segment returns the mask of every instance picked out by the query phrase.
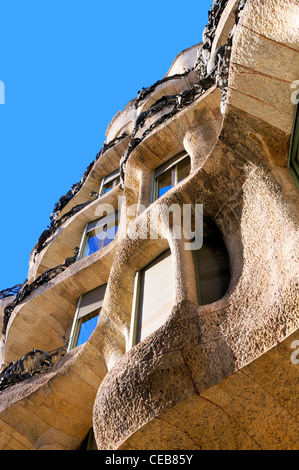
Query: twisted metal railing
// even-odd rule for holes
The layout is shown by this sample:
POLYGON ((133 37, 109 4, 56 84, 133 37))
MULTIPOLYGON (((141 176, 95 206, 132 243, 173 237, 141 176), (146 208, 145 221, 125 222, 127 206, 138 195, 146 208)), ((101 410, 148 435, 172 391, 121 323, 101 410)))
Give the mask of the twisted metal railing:
MULTIPOLYGON (((149 109, 141 113, 136 119, 132 133, 130 142, 125 152, 120 161, 120 187, 124 190, 124 180, 126 163, 131 153, 144 139, 151 131, 181 111, 184 107, 189 105, 202 95, 211 87, 215 84, 221 92, 222 97, 221 102, 221 112, 224 114, 228 90, 228 79, 231 53, 235 28, 239 21, 241 13, 245 6, 246 0, 240 0, 234 12, 235 18, 235 24, 229 35, 227 42, 212 54, 212 48, 215 37, 216 30, 225 7, 226 7, 228 0, 214 0, 209 15, 208 23, 203 33, 203 41, 198 50, 198 58, 193 68, 185 72, 186 75, 192 71, 196 70, 197 74, 197 79, 191 88, 184 91, 176 95, 164 96, 156 101, 149 109), (162 110, 172 106, 172 110, 165 114, 146 129, 144 133, 138 138, 135 137, 147 118, 156 114, 162 110)), ((136 101, 136 108, 140 104, 151 91, 159 84, 166 80, 166 78, 150 87, 142 89, 136 101)), ((170 76, 167 80, 171 80, 170 76)))
POLYGON ((3 300, 4 298, 17 295, 19 293, 23 286, 23 284, 18 284, 13 287, 5 289, 1 291, 0 292, 0 300, 3 300))
MULTIPOLYGON (((152 91, 159 85, 167 81, 182 77, 195 70, 197 71, 198 79, 192 88, 174 96, 164 96, 162 100, 158 100, 149 110, 137 118, 127 151, 122 158, 120 167, 121 175, 121 179, 120 188, 123 189, 124 171, 125 164, 131 152, 146 136, 152 129, 171 117, 197 98, 216 83, 222 94, 222 109, 223 111, 226 100, 228 88, 228 73, 232 43, 233 32, 226 45, 222 46, 217 50, 212 59, 212 47, 215 36, 216 30, 228 0, 214 0, 209 12, 208 19, 208 23, 203 33, 202 43, 198 49, 198 57, 193 67, 181 74, 165 77, 149 87, 145 88, 138 92, 138 97, 136 98, 135 107, 137 108, 152 91), (174 109, 159 120, 144 133, 142 138, 136 139, 135 134, 145 118, 160 111, 164 107, 174 104, 174 109)), ((41 235, 35 247, 35 255, 41 252, 50 236, 54 234, 62 223, 77 212, 93 201, 88 201, 87 203, 76 206, 63 216, 62 222, 57 219, 61 211, 80 190, 84 184, 99 158, 109 149, 130 135, 124 133, 107 143, 104 143, 103 147, 90 164, 85 171, 79 183, 74 184, 70 190, 64 195, 59 200, 54 206, 53 212, 50 217, 51 223, 48 227, 41 235)), ((235 26, 239 20, 239 16, 245 5, 246 0, 240 0, 235 11, 235 26)))
POLYGON ((85 207, 95 201, 91 200, 75 206, 68 212, 58 219, 59 214, 62 210, 76 195, 80 190, 84 184, 99 158, 108 150, 126 138, 129 134, 123 133, 122 135, 117 137, 108 143, 104 143, 103 147, 85 171, 79 183, 74 184, 71 189, 63 196, 59 200, 54 206, 53 212, 51 213, 50 218, 51 223, 41 235, 34 249, 35 251, 35 256, 41 252, 49 238, 53 235, 64 222, 80 211, 85 207))
POLYGON ((48 352, 40 350, 33 349, 16 362, 11 362, 0 374, 0 393, 16 384, 47 371, 47 370, 55 365, 67 352, 68 340, 65 345, 57 349, 48 352))
POLYGON ((9 319, 14 310, 16 306, 32 293, 34 291, 42 285, 48 282, 53 279, 71 265, 75 263, 77 260, 79 249, 77 246, 74 250, 74 256, 66 259, 63 264, 50 269, 41 274, 36 280, 29 284, 27 284, 27 281, 22 285, 15 298, 13 302, 6 306, 4 310, 3 324, 3 328, 2 332, 5 336, 9 319))
MULTIPOLYGON (((203 41, 198 50, 198 58, 193 67, 181 74, 177 74, 169 77, 165 77, 149 87, 145 88, 138 92, 135 105, 137 108, 150 92, 160 84, 170 80, 188 75, 192 71, 197 70, 198 80, 191 89, 187 90, 180 94, 172 96, 165 96, 162 100, 158 100, 146 113, 142 113, 142 119, 161 110, 161 108, 173 103, 174 109, 169 113, 155 123, 155 127, 178 112, 185 106, 189 104, 201 95, 215 83, 222 93, 222 110, 226 100, 228 85, 228 81, 227 77, 229 65, 232 40, 231 36, 226 45, 221 47, 217 50, 213 59, 212 64, 208 62, 211 57, 212 46, 216 30, 222 14, 228 0, 214 0, 210 11, 209 12, 208 23, 203 34, 203 41)), ((51 223, 41 235, 34 249, 36 255, 42 251, 47 241, 57 230, 65 220, 71 217, 93 201, 87 201, 86 203, 76 206, 63 216, 62 220, 58 219, 59 213, 80 190, 84 184, 99 158, 109 149, 130 135, 124 133, 104 145, 101 150, 87 168, 82 176, 80 182, 74 184, 70 190, 64 195, 59 200, 54 206, 50 219, 51 223)), ((121 173, 121 181, 120 186, 123 190, 124 170, 125 164, 131 151, 145 138, 146 134, 152 130, 153 125, 141 139, 137 139, 132 135, 131 140, 126 152, 121 161, 120 169, 121 173)), ((235 12, 235 24, 238 23, 240 13, 245 6, 246 0, 240 0, 235 12)), ((136 121, 134 130, 135 134, 140 125, 140 116, 136 121)))

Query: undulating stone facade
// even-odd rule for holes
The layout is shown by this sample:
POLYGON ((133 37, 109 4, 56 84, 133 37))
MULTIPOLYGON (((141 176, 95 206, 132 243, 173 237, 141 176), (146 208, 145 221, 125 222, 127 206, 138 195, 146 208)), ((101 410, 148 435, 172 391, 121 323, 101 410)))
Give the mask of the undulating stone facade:
MULTIPOLYGON (((298 240, 299 193, 288 167, 296 105, 293 84, 299 77, 299 2, 295 0, 214 0, 201 43, 179 53, 165 77, 151 87, 142 90, 111 122, 106 133, 107 141, 80 181, 55 205, 50 224, 32 251, 27 282, 0 301, 2 328, 0 394, 0 449, 79 450, 91 427, 98 450, 186 449, 298 449, 299 369, 295 348, 299 349, 298 240), (225 245, 229 261, 229 283, 216 301, 199 303, 198 274, 192 250, 186 249, 187 236, 175 237, 175 219, 168 216, 168 207, 192 207, 192 223, 197 231, 195 207, 203 207, 203 240, 218 232, 225 245), (137 339, 136 312, 140 311, 140 289, 145 300, 145 269, 170 248, 172 275, 167 278, 166 287, 172 288, 169 315, 156 328, 149 326, 149 334, 137 339), (100 287, 105 285, 104 296, 92 300, 100 312, 91 335, 80 345, 73 344, 77 323, 86 311, 87 295, 100 287), (118 213, 116 237, 94 250, 82 242, 95 228, 91 225, 112 210, 118 213), (170 168, 176 179, 170 190, 153 197, 170 168), (179 175, 182 154, 190 156, 190 169, 180 181, 179 175), (141 236, 142 230, 151 233, 155 236, 141 236)), ((154 306, 161 301, 158 286, 149 302, 154 306)), ((108 234, 111 222, 108 218, 99 227, 108 234)))

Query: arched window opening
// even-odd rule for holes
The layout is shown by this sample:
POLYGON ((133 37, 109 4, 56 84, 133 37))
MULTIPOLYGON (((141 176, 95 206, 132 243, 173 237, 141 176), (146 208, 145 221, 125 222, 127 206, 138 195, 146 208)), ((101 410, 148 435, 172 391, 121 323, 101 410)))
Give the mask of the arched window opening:
POLYGON ((204 235, 203 242, 201 249, 194 251, 194 262, 196 275, 198 299, 199 305, 206 305, 220 300, 226 294, 230 280, 229 256, 225 244, 219 231, 215 229, 204 235))

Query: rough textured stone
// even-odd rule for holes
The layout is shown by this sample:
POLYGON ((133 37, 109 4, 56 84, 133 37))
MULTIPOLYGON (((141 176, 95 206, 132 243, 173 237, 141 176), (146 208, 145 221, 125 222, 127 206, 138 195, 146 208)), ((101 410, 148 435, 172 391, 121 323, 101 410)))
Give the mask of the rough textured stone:
MULTIPOLYGON (((93 425, 98 449, 298 449, 298 366, 291 361, 294 342, 298 341, 299 305, 298 284, 298 193, 288 172, 288 152, 294 107, 290 101, 292 81, 298 79, 298 1, 247 0, 233 39, 225 115, 220 113, 221 91, 213 86, 180 111, 147 132, 152 124, 170 110, 165 109, 145 121, 138 135, 142 139, 127 159, 123 194, 127 205, 144 206, 145 210, 137 216, 136 212, 121 218, 117 237, 109 246, 85 259, 78 261, 46 285, 42 286, 17 306, 10 318, 5 339, 4 362, 15 361, 32 348, 51 349, 62 345, 62 337, 70 333, 79 296, 107 282, 106 295, 97 326, 87 343, 67 353, 61 361, 41 376, 31 378, 1 393, 0 418, 0 449, 76 449, 93 425), (174 239, 172 226, 166 225, 167 205, 204 204, 204 231, 216 226, 221 233, 229 254, 231 277, 228 290, 222 299, 209 305, 199 306, 197 300, 193 256, 183 248, 183 240, 174 239), (135 274, 168 248, 172 250, 175 294, 170 316, 160 328, 129 350, 129 342, 135 274), (187 151, 191 159, 191 171, 189 176, 157 201, 151 202, 152 170, 181 151, 187 151), (149 228, 152 209, 159 217, 155 225, 156 239, 132 239, 142 225, 149 228)), ((59 264, 79 242, 86 223, 96 219, 98 206, 104 201, 116 207, 120 190, 116 188, 65 222, 34 261, 32 254, 29 274, 32 279, 49 267, 59 264)), ((123 113, 117 113, 107 130, 107 138, 111 140, 124 130, 132 133, 138 116, 166 92, 181 92, 194 83, 197 74, 193 72, 155 86, 137 108, 135 99, 129 103, 123 113)), ((107 151, 97 162, 79 192, 62 211, 61 216, 78 203, 86 202, 90 190, 98 190, 102 179, 117 168, 130 142, 130 136, 107 151)), ((234 18, 235 1, 227 3, 216 33, 217 46, 227 37, 234 18)), ((195 48, 191 48, 176 59, 168 74, 179 72, 194 59, 195 48)))

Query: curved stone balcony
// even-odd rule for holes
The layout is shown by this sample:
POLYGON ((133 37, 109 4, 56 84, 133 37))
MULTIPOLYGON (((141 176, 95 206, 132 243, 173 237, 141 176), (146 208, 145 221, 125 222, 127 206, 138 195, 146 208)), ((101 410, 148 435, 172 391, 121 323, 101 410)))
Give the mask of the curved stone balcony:
MULTIPOLYGON (((289 0, 283 7, 275 1, 259 2, 248 0, 234 39, 231 63, 227 107, 218 141, 196 173, 175 192, 176 199, 202 203, 221 229, 231 258, 232 277, 229 292, 219 303, 199 308, 194 302, 191 285, 178 267, 181 251, 168 234, 168 242, 174 256, 176 295, 171 316, 165 324, 126 354, 106 376, 98 391, 94 412, 94 428, 99 449, 142 449, 146 445, 147 449, 254 448, 296 448, 298 403, 294 394, 297 372, 290 360, 292 342, 298 338, 298 223, 298 194, 287 169, 288 143, 292 127, 294 107, 290 99, 291 83, 297 78, 299 41, 297 23, 299 6, 289 0)), ((137 254, 127 241, 112 268, 111 276, 120 272, 120 262, 138 269, 159 253, 152 243, 144 241, 137 254)), ((188 153, 198 150, 200 140, 194 137, 188 153)), ((129 309, 123 321, 129 324, 129 309)), ((119 302, 116 291, 113 306, 119 302)), ((121 282, 120 273, 114 283, 121 282)), ((121 277, 126 275, 123 267, 121 277)))
POLYGON ((190 87, 194 84, 195 78, 195 74, 191 72, 196 59, 198 46, 195 45, 178 54, 164 78, 157 83, 141 91, 139 100, 135 98, 127 104, 124 110, 117 113, 110 123, 106 132, 107 141, 110 141, 116 138, 124 132, 131 134, 133 130, 136 119, 140 113, 146 110, 161 97, 166 95, 177 94, 190 87), (189 69, 190 73, 186 74, 189 69))
POLYGON ((117 212, 118 202, 118 198, 122 193, 119 187, 115 187, 108 193, 94 200, 88 205, 68 220, 48 239, 44 249, 36 256, 35 261, 31 266, 29 273, 29 279, 34 280, 47 270, 59 265, 67 258, 73 255, 75 247, 80 247, 82 238, 86 224, 93 221, 99 217, 99 205, 113 207, 117 212))
POLYGON ((111 244, 96 253, 76 262, 53 280, 40 287, 15 308, 9 320, 6 333, 5 354, 5 362, 7 363, 15 361, 33 348, 47 351, 63 346, 64 342, 63 337, 68 337, 72 326, 79 296, 103 284, 107 283, 110 271, 117 249, 117 237, 111 244))
MULTIPOLYGON (((182 52, 177 56, 162 82, 145 90, 145 96, 136 107, 137 100, 133 100, 128 104, 123 112, 119 112, 110 123, 106 134, 108 143, 119 137, 121 133, 126 132, 131 135, 141 114, 148 112, 150 107, 156 103, 163 97, 173 95, 177 96, 185 90, 191 88, 196 81, 197 73, 194 68, 198 49, 198 44, 182 52), (163 81, 172 78, 170 81, 163 81)), ((98 192, 101 178, 119 168, 119 161, 129 143, 130 135, 128 137, 113 145, 95 162, 78 192, 71 199, 57 214, 59 220, 75 207, 90 201, 90 191, 98 192)), ((39 275, 54 264, 56 256, 58 265, 65 257, 72 256, 73 249, 66 248, 62 242, 62 247, 59 247, 57 255, 47 256, 44 252, 36 254, 36 246, 30 257, 30 267, 28 277, 30 283, 39 275)), ((216 32, 217 47, 225 41, 233 25, 235 2, 229 1, 224 10, 216 32)), ((144 120, 143 125, 136 129, 134 137, 143 137, 152 126, 170 112, 173 111, 174 105, 165 103, 158 112, 150 113, 144 120)), ((46 245, 50 244, 52 240, 58 238, 56 232, 47 240, 46 245)), ((214 52, 214 43, 211 51, 214 52)), ((61 227, 58 232, 61 233, 61 227)))
MULTIPOLYGON (((299 37, 294 18, 298 18, 298 5, 289 0, 282 4, 274 0, 247 0, 233 39, 225 115, 220 112, 221 93, 215 85, 195 97, 176 113, 151 128, 148 120, 135 135, 137 114, 133 120, 133 101, 125 111, 127 124, 118 116, 107 131, 110 141, 128 126, 131 135, 106 154, 107 160, 121 147, 117 161, 125 164, 123 193, 127 204, 146 208, 141 213, 121 220, 117 238, 104 249, 75 263, 54 279, 36 290, 15 309, 8 323, 5 347, 5 362, 16 361, 33 347, 48 350, 62 345, 71 328, 79 296, 107 282, 105 298, 96 329, 85 344, 68 352, 62 360, 46 373, 1 393, 0 423, 2 434, 0 448, 41 449, 77 449, 92 424, 99 449, 239 449, 296 448, 298 432, 296 385, 296 368, 290 361, 292 342, 297 339, 299 302, 298 297, 298 194, 287 169, 288 145, 291 132, 294 108, 290 100, 290 85, 298 76, 299 37), (175 239, 172 225, 164 224, 166 205, 203 204, 205 217, 215 223, 222 236, 229 254, 231 278, 227 293, 215 303, 198 306, 192 253, 183 248, 184 240, 175 239), (169 247, 172 252, 174 296, 171 314, 165 323, 145 339, 130 349, 131 317, 136 273, 169 247), (188 177, 155 202, 151 198, 152 173, 154 169, 183 150, 191 157, 191 171, 188 177), (151 211, 157 212, 160 218, 156 228, 158 239, 133 238, 141 222, 148 228, 151 211), (123 156, 131 139, 137 135, 139 142, 123 160, 123 156)), ((78 236, 85 223, 91 220, 97 200, 70 219, 42 252, 32 277, 52 263, 60 262, 64 255, 58 248, 60 243, 72 249, 71 234, 78 236)), ((228 36, 235 1, 228 1, 215 36, 217 47, 228 36)), ((112 168, 107 166, 94 180, 94 187, 85 183, 67 208, 84 198, 112 168)), ((172 72, 179 73, 193 57, 192 49, 172 64, 172 72)), ((120 190, 116 188, 106 198, 117 198, 120 190)), ((169 91, 170 81, 163 89, 169 91)))

